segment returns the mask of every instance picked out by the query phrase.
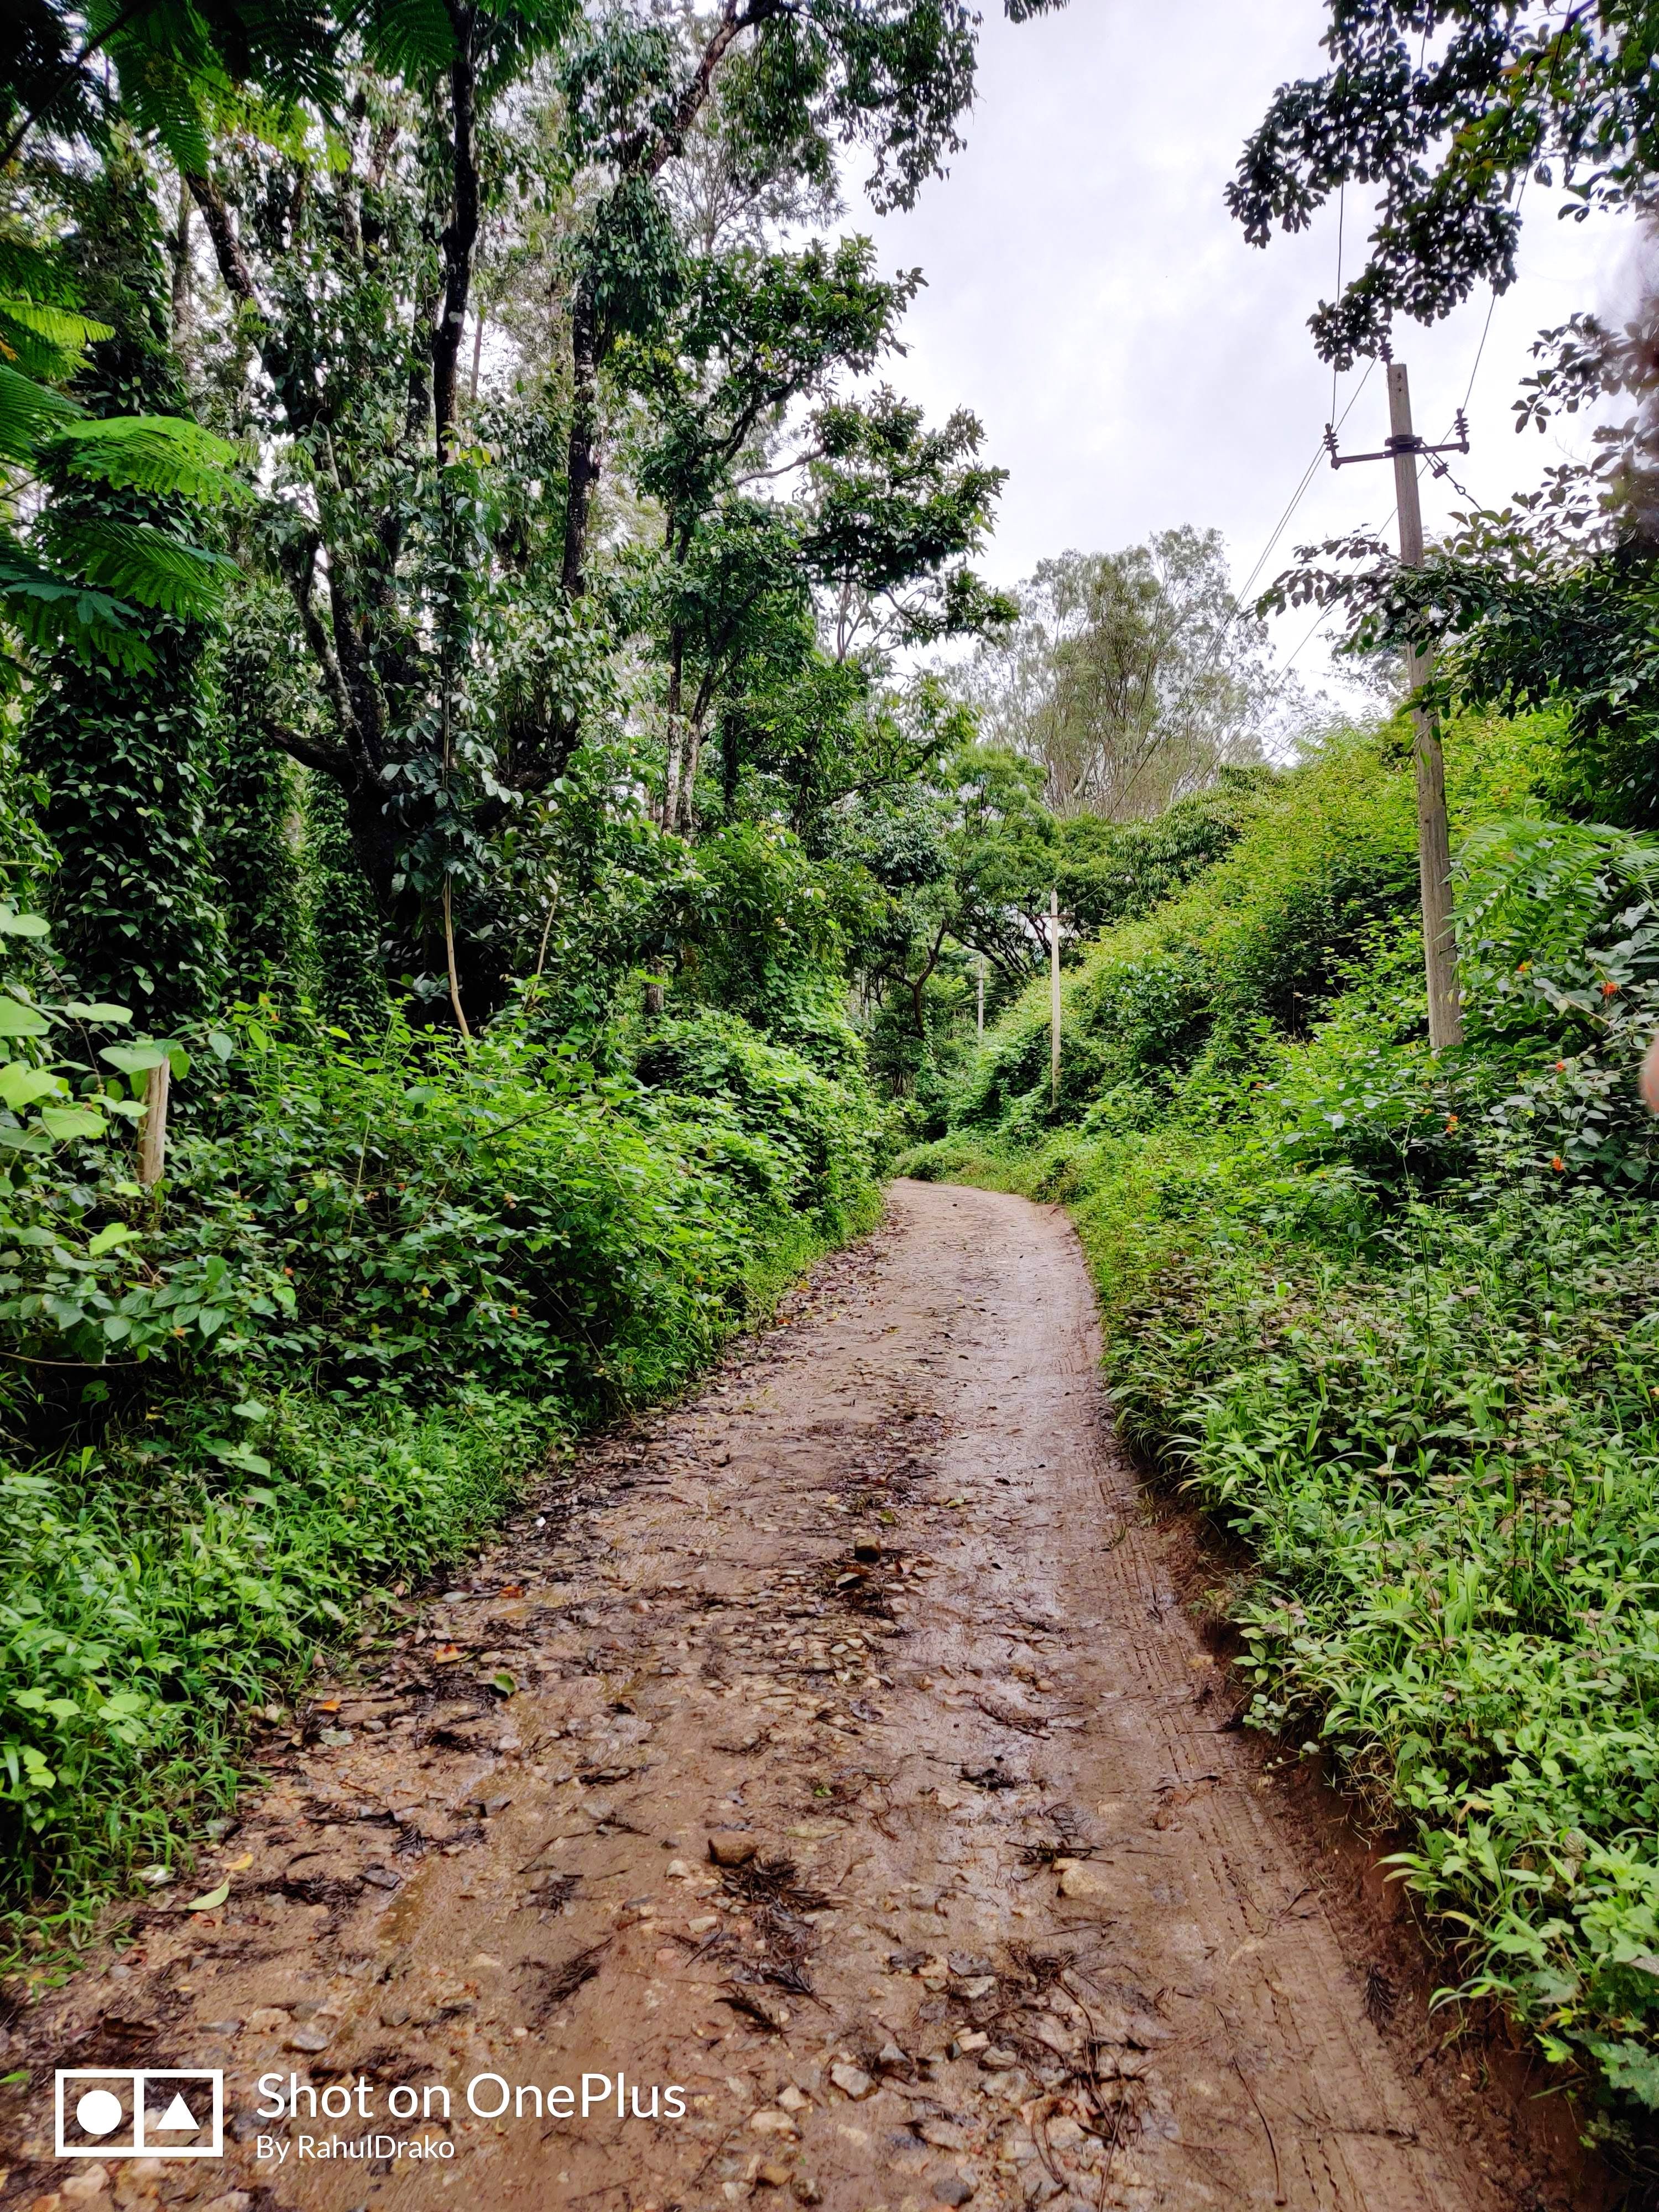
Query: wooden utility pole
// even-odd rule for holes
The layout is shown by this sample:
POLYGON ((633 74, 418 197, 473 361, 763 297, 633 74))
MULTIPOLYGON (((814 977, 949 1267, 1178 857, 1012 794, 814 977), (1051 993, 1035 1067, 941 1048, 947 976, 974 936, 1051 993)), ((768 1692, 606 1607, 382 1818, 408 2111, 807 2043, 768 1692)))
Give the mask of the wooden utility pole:
POLYGON ((984 1020, 985 955, 979 955, 976 991, 976 1040, 982 1044, 984 1020))
POLYGON ((1050 962, 1051 1101, 1051 1106, 1057 1107, 1060 1091, 1060 929, 1056 888, 1051 890, 1048 924, 1050 962))
MULTIPOLYGON (((1462 1042, 1462 1029, 1450 884, 1450 864, 1443 753, 1435 717, 1428 707, 1413 706, 1420 894, 1431 1049, 1437 1053, 1462 1042)), ((1466 422, 1459 410, 1456 441, 1443 446, 1428 447, 1413 431, 1407 372, 1404 363, 1387 363, 1391 431, 1382 453, 1339 456, 1332 426, 1327 425, 1327 444, 1334 469, 1354 461, 1391 459, 1394 465, 1401 564, 1415 569, 1423 564, 1423 536, 1418 481, 1419 456, 1469 449, 1466 422)), ((1407 651, 1406 669, 1409 687, 1415 694, 1432 676, 1433 654, 1407 651)))

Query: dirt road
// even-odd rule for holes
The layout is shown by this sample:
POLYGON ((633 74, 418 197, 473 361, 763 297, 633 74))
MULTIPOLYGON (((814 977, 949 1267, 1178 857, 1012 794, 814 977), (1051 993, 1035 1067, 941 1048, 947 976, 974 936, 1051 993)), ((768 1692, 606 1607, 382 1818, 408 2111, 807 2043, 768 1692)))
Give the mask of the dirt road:
POLYGON ((303 2211, 575 2205, 639 2212, 749 2203, 912 2212, 931 2206, 1322 2207, 1348 2212, 1480 2212, 1556 2200, 1518 2189, 1501 2136, 1472 2126, 1453 2057, 1389 2013, 1394 1994, 1335 1909, 1331 1865, 1284 1807, 1260 1746, 1228 1725, 1236 1697, 1177 1600, 1175 1534, 1144 1516, 1103 1415, 1090 1285, 1065 1218, 1008 1197, 901 1183, 883 1232, 819 1270, 792 1312, 684 1407, 586 1450, 457 1589, 422 1609, 359 1683, 272 1735, 270 1786, 191 1881, 145 1915, 136 1948, 32 2012, 13 2039, 37 2068, 10 2112, 26 2142, 4 2194, 46 2212, 161 2200, 303 2211), (46 2069, 135 2065, 227 2069, 225 2161, 52 2160, 46 2069), (308 2118, 304 2092, 332 2084, 337 2118, 308 2118), (222 1909, 181 1909, 225 1879, 222 1909), (300 2116, 272 2116, 295 2077, 300 2116))

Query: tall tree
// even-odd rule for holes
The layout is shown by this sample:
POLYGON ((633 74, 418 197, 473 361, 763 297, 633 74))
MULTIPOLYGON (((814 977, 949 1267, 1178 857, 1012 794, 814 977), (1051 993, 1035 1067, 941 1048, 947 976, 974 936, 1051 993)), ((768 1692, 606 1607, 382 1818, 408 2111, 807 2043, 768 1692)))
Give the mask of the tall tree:
MULTIPOLYGON (((61 644, 38 672, 39 695, 26 732, 24 757, 46 786, 44 828, 58 856, 48 899, 60 951, 89 997, 140 1000, 145 1019, 162 1028, 206 1012, 219 985, 223 943, 204 812, 216 752, 204 656, 207 636, 189 598, 178 612, 158 610, 125 635, 141 652, 89 653, 80 637, 61 644)), ((114 147, 99 168, 61 180, 69 228, 60 251, 82 296, 99 307, 111 335, 94 344, 76 380, 76 402, 94 422, 157 418, 185 404, 169 343, 161 229, 142 167, 114 147)), ((69 459, 58 461, 39 537, 54 549, 137 538, 154 563, 175 543, 194 563, 193 514, 183 499, 80 475, 69 459)))
MULTIPOLYGON (((649 331, 679 293, 681 247, 669 213, 670 167, 681 162, 723 71, 744 69, 744 95, 726 108, 726 142, 738 169, 775 180, 781 150, 798 173, 831 174, 829 150, 835 143, 863 144, 872 156, 868 191, 878 207, 905 207, 960 143, 957 126, 973 94, 975 15, 959 0, 727 0, 714 21, 689 20, 677 36, 654 12, 617 10, 592 25, 565 76, 573 151, 601 184, 575 258, 569 317, 572 405, 567 467, 562 584, 573 598, 586 589, 590 513, 599 468, 600 370, 621 337, 649 331)), ((1004 0, 1009 19, 1021 21, 1064 0, 1004 0)))
POLYGON ((1235 605, 1219 534, 1182 526, 1113 555, 1066 554, 1042 563, 1020 594, 1021 620, 1006 643, 983 651, 966 678, 989 738, 1039 763, 1048 805, 1062 818, 1089 812, 1119 821, 1153 814, 1212 779, 1219 765, 1260 758, 1262 723, 1276 694, 1263 625, 1235 605))

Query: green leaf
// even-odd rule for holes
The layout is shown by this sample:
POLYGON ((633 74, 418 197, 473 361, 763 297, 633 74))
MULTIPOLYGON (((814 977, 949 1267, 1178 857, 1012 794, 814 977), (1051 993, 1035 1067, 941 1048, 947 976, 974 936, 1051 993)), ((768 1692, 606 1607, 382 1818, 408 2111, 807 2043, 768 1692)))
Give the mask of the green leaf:
POLYGON ((228 1878, 214 1888, 192 1899, 185 1905, 185 1910, 192 1912, 212 1911, 223 1905, 230 1893, 230 1883, 228 1878))
POLYGON ((7 906, 0 905, 0 935, 9 935, 29 939, 41 939, 49 934, 50 925, 43 916, 19 912, 7 906))
POLYGON ((88 1247, 88 1256, 99 1257, 131 1240, 136 1232, 125 1224, 112 1224, 99 1231, 90 1241, 88 1247))
POLYGON ((63 1010, 69 1017, 80 1021, 103 1024, 125 1024, 133 1019, 131 1009, 112 1004, 71 1001, 66 1003, 63 1010))
POLYGON ((16 1152, 34 1154, 49 1153, 52 1149, 52 1140, 39 1128, 21 1129, 0 1127, 0 1147, 16 1152))
POLYGON ((38 1009, 23 1004, 9 996, 0 994, 0 1036, 10 1037, 37 1036, 47 1034, 52 1025, 50 1018, 38 1009))
POLYGON ((98 1056, 101 1060, 129 1075, 143 1073, 162 1064, 169 1057, 163 1048, 151 1043, 131 1046, 112 1046, 100 1048, 98 1056))
POLYGON ((47 1071, 21 1061, 11 1061, 0 1067, 0 1103, 17 1114, 40 1098, 66 1094, 67 1086, 64 1079, 47 1071))
POLYGON ((42 1127, 58 1141, 101 1136, 107 1133, 108 1124, 101 1114, 84 1106, 65 1105, 41 1107, 38 1118, 42 1127))

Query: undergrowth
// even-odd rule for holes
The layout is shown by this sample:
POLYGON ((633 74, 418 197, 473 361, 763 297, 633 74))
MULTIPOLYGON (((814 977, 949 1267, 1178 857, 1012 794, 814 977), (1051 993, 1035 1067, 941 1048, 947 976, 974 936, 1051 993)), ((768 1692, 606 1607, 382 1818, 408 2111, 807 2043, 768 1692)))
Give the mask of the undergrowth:
POLYGON ((1159 1468, 1245 1542, 1255 1565, 1230 1586, 1255 1724, 1328 1755, 1400 1848, 1395 1862, 1444 1932, 1454 1995, 1494 1998, 1604 2099, 1599 2129, 1650 2136, 1659 2093, 1659 1267, 1651 1193, 1659 1152, 1632 1079, 1659 1016, 1659 927, 1649 899, 1659 851, 1638 838, 1515 812, 1514 766, 1540 739, 1537 727, 1455 732, 1464 799, 1458 896, 1468 1036, 1459 1053, 1429 1057, 1410 884, 1386 879, 1399 775, 1386 738, 1301 769, 1217 869, 1150 917, 1089 947, 1069 988, 1073 1075, 1057 1114, 1030 1060, 1042 1012, 1036 997, 1013 1011, 957 1093, 951 1131, 900 1163, 911 1173, 979 1182, 1068 1204, 1103 1302, 1107 1375, 1126 1433, 1159 1468), (1351 848, 1333 825, 1333 802, 1351 803, 1351 848))
POLYGON ((119 1010, 60 1006, 16 985, 1 999, 0 1140, 14 1163, 0 1194, 0 1409, 9 1444, 0 1486, 0 1886, 15 1942, 38 1942, 40 1915, 78 1915, 139 1860, 173 1856, 240 1771, 241 1709, 291 1686, 384 1583, 433 1573, 478 1540, 545 1457, 577 1429, 684 1386, 817 1254, 877 1217, 883 1120, 854 1066, 836 1081, 729 1014, 660 1024, 628 1068, 605 1073, 538 1028, 534 1006, 468 1045, 393 1020, 371 1050, 295 1012, 246 1005, 190 1039, 103 1046, 119 1010), (125 1099, 164 1048, 174 1065, 167 1174, 152 1192, 133 1181, 125 1099))

